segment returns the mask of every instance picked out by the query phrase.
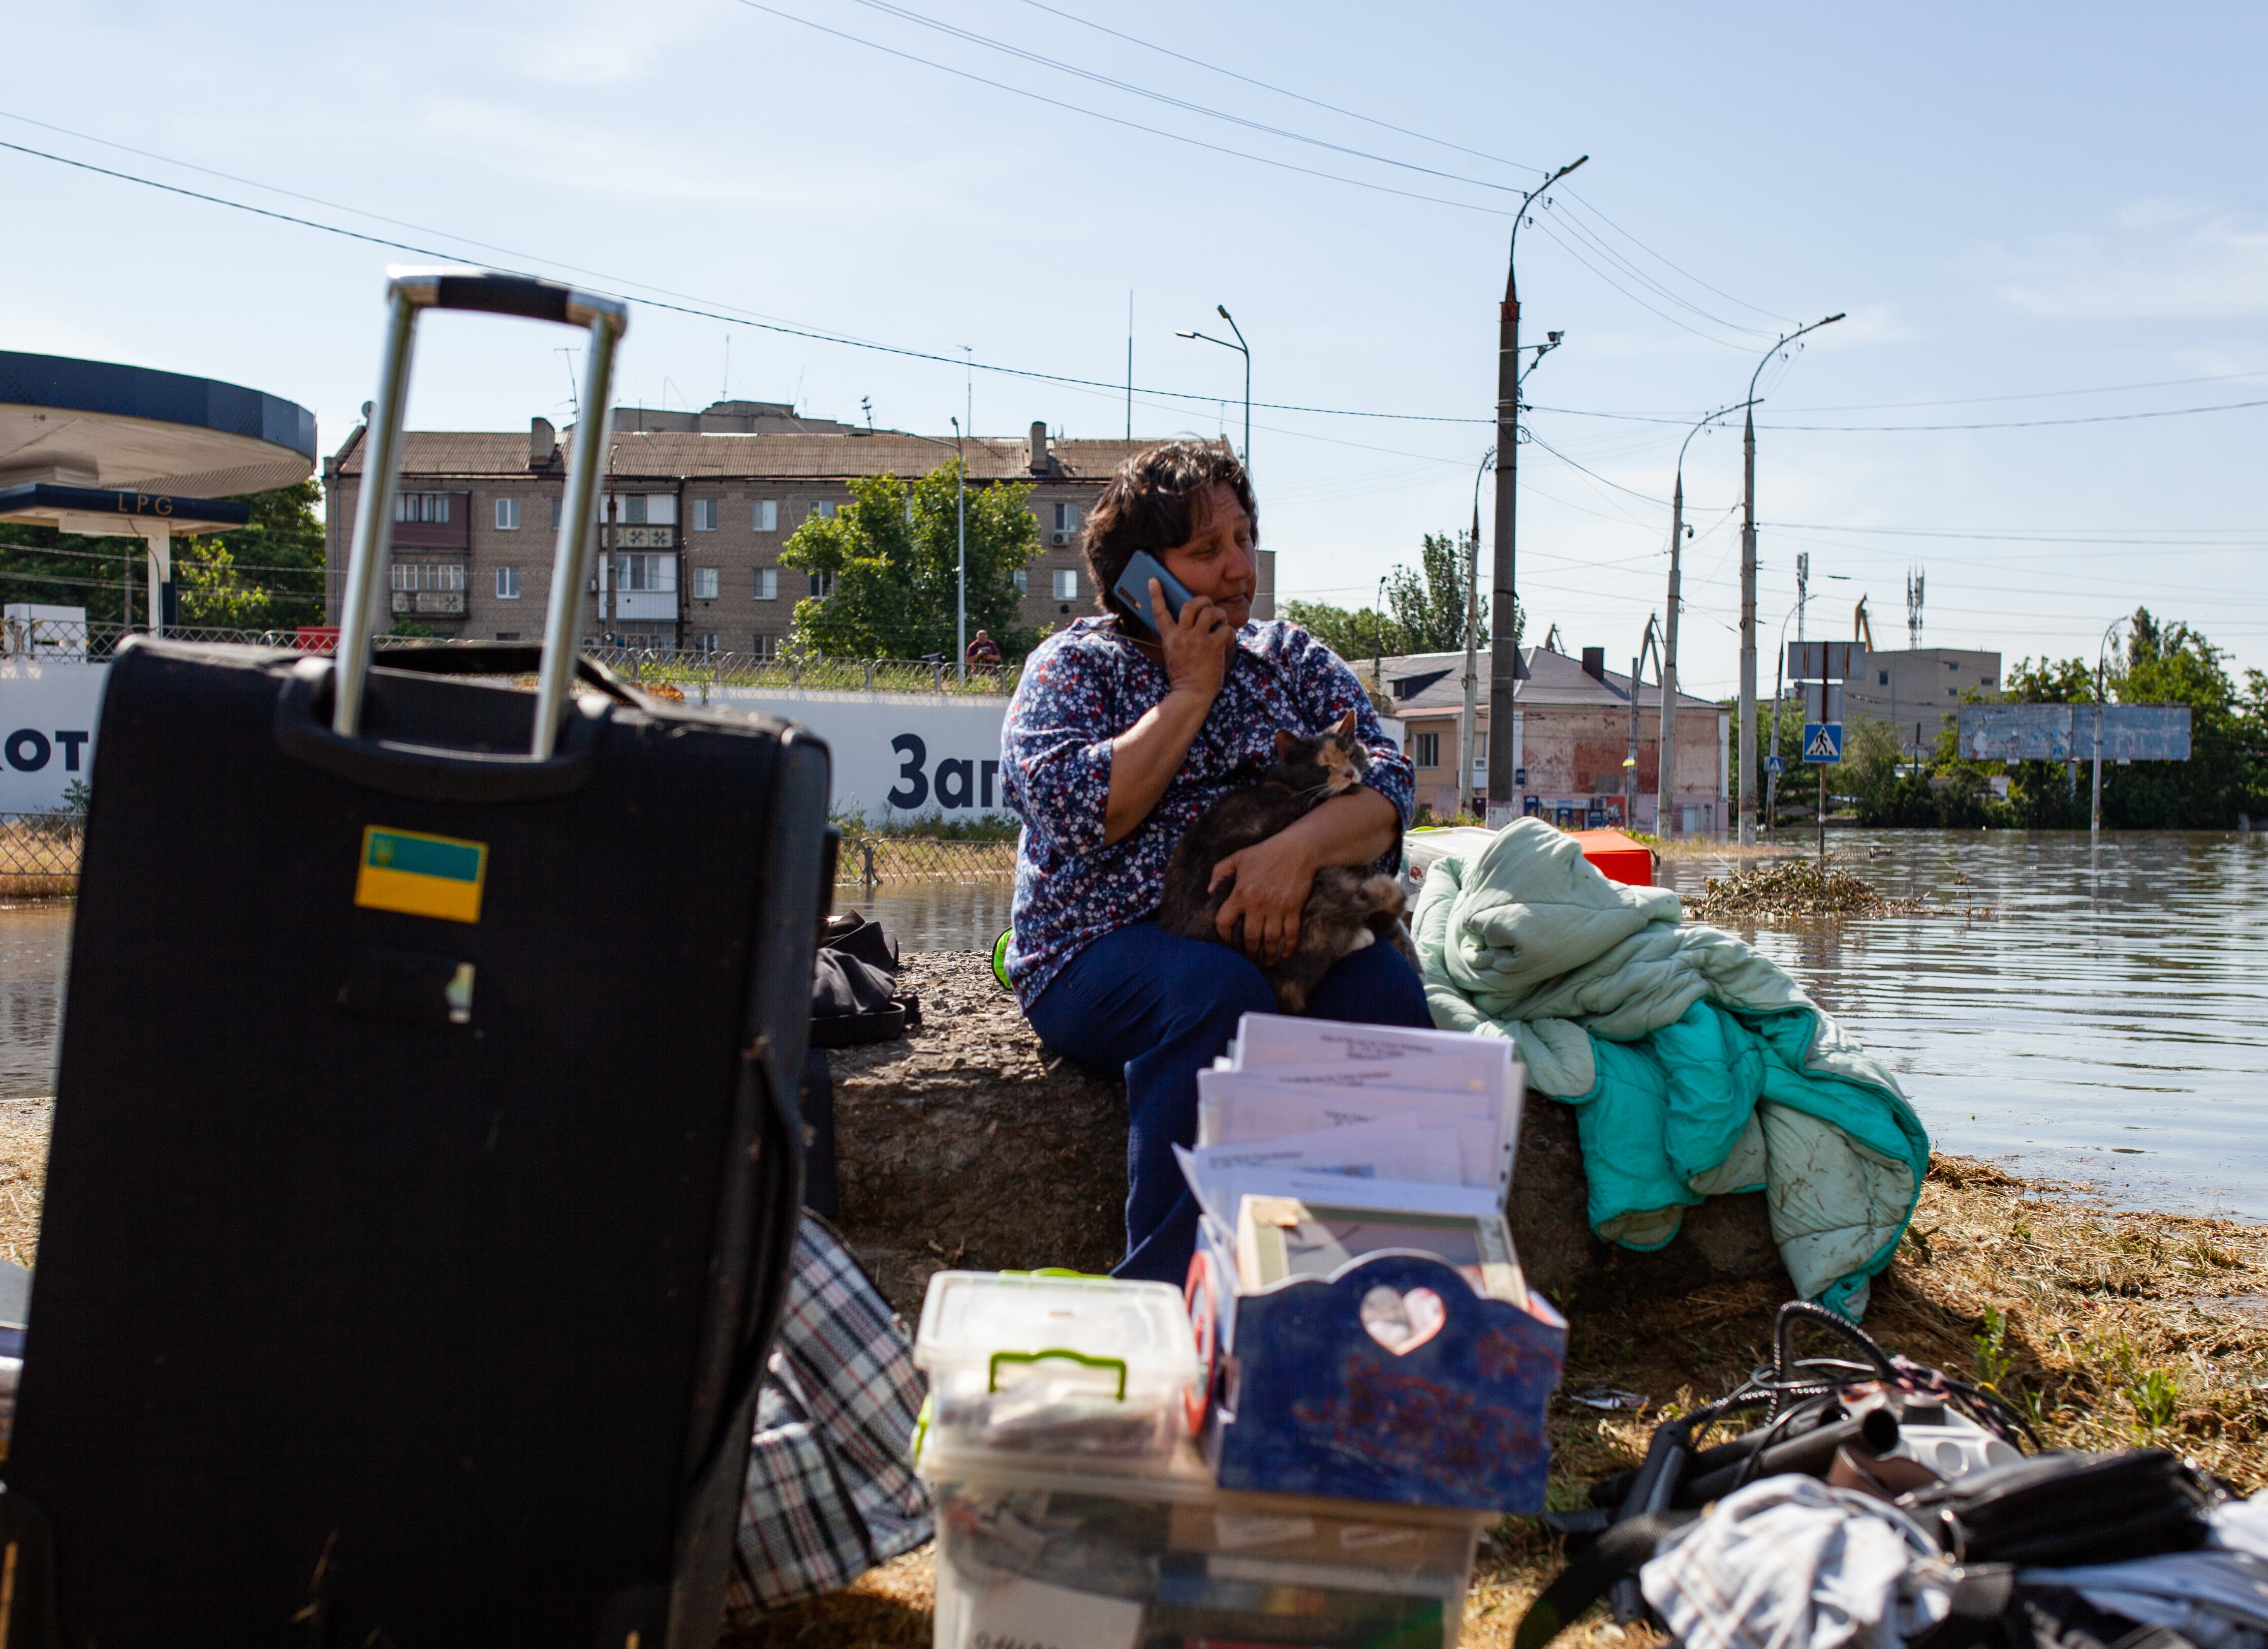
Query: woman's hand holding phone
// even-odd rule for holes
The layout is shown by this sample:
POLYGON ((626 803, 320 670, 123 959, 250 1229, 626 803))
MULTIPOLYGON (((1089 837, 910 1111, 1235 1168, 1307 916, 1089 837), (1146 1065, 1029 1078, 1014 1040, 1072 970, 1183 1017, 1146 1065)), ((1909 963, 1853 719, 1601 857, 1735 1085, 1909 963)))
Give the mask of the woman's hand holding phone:
POLYGON ((1220 691, 1237 631, 1225 612, 1208 597, 1194 596, 1183 603, 1178 620, 1168 614, 1161 584, 1154 578, 1147 582, 1152 624, 1160 637, 1170 691, 1201 697, 1207 709, 1220 691))

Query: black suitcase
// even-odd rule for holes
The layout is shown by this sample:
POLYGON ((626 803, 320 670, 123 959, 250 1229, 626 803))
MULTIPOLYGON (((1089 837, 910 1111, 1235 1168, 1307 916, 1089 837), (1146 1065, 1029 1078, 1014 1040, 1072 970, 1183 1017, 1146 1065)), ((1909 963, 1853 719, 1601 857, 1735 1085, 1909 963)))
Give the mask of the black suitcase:
POLYGON ((800 1174, 796 1101, 822 888, 829 763, 825 746, 784 723, 649 701, 572 658, 619 307, 522 279, 400 276, 338 659, 151 640, 122 650, 106 691, 76 924, 37 1277, 4 1494, 33 1573, 51 1558, 62 1641, 77 1645, 710 1646, 717 1638, 755 1399, 796 1238, 800 1174), (498 309, 591 326, 590 438, 576 442, 545 650, 433 646, 365 654, 379 602, 409 341, 420 306, 498 309), (541 696, 468 676, 541 671, 558 719, 545 723, 541 696))

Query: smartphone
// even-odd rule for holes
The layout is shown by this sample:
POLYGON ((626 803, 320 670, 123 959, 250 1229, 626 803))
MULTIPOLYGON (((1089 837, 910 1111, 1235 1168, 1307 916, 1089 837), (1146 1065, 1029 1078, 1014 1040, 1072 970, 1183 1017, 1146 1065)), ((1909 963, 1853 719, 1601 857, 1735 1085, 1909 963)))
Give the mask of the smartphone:
POLYGON ((1130 559, 1114 586, 1114 591, 1138 616, 1145 628, 1154 629, 1148 581, 1153 578, 1159 581, 1169 617, 1177 621, 1183 605, 1192 598, 1189 592, 1151 554, 1138 549, 1130 559))

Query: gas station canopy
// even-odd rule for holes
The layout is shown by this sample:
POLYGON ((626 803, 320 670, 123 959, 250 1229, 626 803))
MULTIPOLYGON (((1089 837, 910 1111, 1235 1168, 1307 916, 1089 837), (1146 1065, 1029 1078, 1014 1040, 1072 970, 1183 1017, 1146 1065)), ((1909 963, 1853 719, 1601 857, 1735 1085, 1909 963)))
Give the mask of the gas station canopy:
POLYGON ((215 495, 246 494, 293 484, 313 473, 317 456, 314 415, 292 402, 242 386, 146 368, 0 350, 0 519, 38 521, 78 534, 144 535, 206 531, 240 526, 248 519, 248 506, 217 501, 215 495))

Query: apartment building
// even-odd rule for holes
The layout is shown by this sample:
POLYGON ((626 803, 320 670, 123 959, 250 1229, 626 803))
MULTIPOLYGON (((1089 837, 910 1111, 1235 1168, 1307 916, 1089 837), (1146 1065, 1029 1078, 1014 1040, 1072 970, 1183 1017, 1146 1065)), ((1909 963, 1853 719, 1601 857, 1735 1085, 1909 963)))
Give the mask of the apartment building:
MULTIPOLYGON (((826 594, 811 575, 779 565, 779 552, 805 519, 831 515, 850 500, 853 481, 887 472, 909 482, 951 460, 955 442, 798 417, 787 404, 733 401, 695 413, 617 408, 602 480, 600 567, 585 598, 584 629, 589 641, 682 650, 775 653, 788 633, 798 600, 826 594)), ((543 629, 553 554, 573 435, 537 416, 526 432, 408 431, 393 526, 392 611, 446 637, 485 640, 539 639, 543 629)), ((1037 629, 1096 611, 1095 593, 1079 548, 1082 524, 1129 445, 1124 440, 1061 440, 1035 422, 1023 438, 971 438, 964 445, 970 487, 1030 482, 1041 553, 1020 577, 1021 620, 1037 629)), ((332 619, 335 620, 363 472, 364 429, 358 426, 326 465, 332 619)), ((1259 611, 1272 612, 1273 555, 1265 556, 1259 611)))
POLYGON ((1963 694, 1970 690, 1996 695, 2001 687, 2001 656, 1995 652, 1940 648, 1864 652, 1852 677, 1845 683, 1845 718, 1849 721, 1862 714, 1889 723, 1897 732, 1901 748, 1932 747, 1940 731, 1955 721, 1963 694))

